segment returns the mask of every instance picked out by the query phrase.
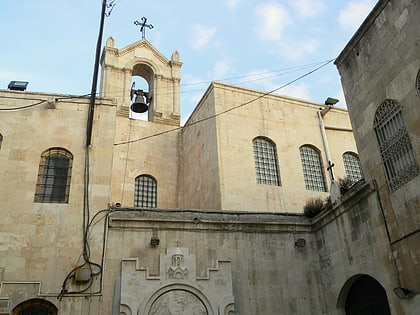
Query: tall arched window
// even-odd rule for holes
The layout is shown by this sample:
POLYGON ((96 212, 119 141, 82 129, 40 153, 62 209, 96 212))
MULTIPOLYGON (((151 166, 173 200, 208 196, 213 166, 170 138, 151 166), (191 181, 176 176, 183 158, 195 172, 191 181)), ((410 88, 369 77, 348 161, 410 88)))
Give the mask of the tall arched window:
POLYGON ((379 106, 375 114, 374 123, 374 128, 376 135, 385 172, 390 190, 394 191, 411 180, 419 174, 419 169, 416 158, 402 114, 400 105, 398 101, 387 99, 379 106))
POLYGON ((322 164, 321 155, 320 151, 316 148, 310 145, 304 145, 300 147, 300 154, 302 165, 305 184, 306 189, 309 190, 319 191, 326 192, 327 190, 326 182, 323 168, 322 164))
POLYGON ((3 136, 0 132, 0 150, 2 145, 3 140, 3 136))
POLYGON ((343 159, 345 171, 347 178, 352 182, 350 183, 354 183, 358 181, 363 178, 359 158, 357 154, 353 152, 345 152, 343 155, 343 159))
POLYGON ((157 205, 157 182, 152 176, 148 175, 140 175, 136 177, 135 181, 134 204, 135 207, 144 207, 155 208, 157 205))
POLYGON ((34 201, 42 203, 68 203, 73 156, 70 152, 62 148, 51 148, 42 153, 39 168, 38 177, 34 201))
POLYGON ((255 164, 256 178, 257 183, 261 184, 274 185, 281 185, 279 173, 279 169, 276 148, 274 143, 270 140, 262 137, 258 137, 253 139, 254 160, 255 164))

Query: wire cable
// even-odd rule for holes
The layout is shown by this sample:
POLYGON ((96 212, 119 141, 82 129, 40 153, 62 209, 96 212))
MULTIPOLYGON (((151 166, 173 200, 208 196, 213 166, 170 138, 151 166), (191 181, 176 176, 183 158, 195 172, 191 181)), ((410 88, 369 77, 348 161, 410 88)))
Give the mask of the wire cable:
POLYGON ((218 113, 198 120, 190 123, 187 125, 178 127, 157 133, 147 136, 136 139, 115 143, 114 146, 132 143, 144 140, 165 134, 195 125, 202 122, 219 116, 241 107, 245 106, 256 101, 260 99, 276 92, 281 89, 290 85, 315 72, 326 66, 335 60, 335 58, 329 60, 325 62, 321 65, 314 69, 294 79, 283 85, 268 92, 264 93, 257 97, 251 100, 232 107, 224 111, 218 113))
POLYGON ((46 102, 48 102, 48 100, 40 100, 39 102, 32 104, 24 106, 19 107, 7 108, 0 108, 0 111, 7 111, 18 110, 34 107, 42 104, 46 102))

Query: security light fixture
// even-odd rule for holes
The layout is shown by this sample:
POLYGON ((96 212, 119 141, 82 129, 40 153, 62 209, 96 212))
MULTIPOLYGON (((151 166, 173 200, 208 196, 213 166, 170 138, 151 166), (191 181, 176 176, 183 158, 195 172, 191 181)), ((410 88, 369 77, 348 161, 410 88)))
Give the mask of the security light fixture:
POLYGON ((23 81, 11 81, 8 86, 8 89, 12 90, 21 91, 25 91, 27 87, 28 83, 29 82, 23 81))
POLYGON ((157 236, 152 236, 151 238, 150 245, 153 247, 155 247, 159 245, 160 241, 159 237, 157 236))
POLYGON ((400 299, 406 299, 411 297, 415 295, 415 293, 410 290, 406 288, 398 287, 397 287, 393 289, 395 295, 400 299))
POLYGON ((325 105, 333 106, 334 105, 339 102, 339 100, 334 98, 328 97, 325 101, 325 105))

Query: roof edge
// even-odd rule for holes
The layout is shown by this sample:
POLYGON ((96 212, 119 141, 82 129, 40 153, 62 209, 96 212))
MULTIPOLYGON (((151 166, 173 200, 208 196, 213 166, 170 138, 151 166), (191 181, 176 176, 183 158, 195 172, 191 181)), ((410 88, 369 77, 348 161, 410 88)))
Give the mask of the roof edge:
POLYGON ((391 0, 379 0, 378 2, 360 26, 347 44, 341 52, 336 59, 334 63, 337 66, 341 65, 342 63, 347 57, 364 35, 370 28, 370 27, 385 7, 391 0))

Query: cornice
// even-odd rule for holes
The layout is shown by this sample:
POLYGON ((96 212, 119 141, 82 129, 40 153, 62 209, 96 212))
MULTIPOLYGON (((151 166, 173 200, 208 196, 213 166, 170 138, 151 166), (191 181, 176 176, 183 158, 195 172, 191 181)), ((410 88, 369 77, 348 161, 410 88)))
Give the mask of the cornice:
POLYGON ((169 60, 164 56, 153 46, 147 41, 147 40, 143 39, 139 41, 125 47, 117 51, 117 56, 120 57, 130 53, 136 49, 139 48, 144 48, 153 52, 154 57, 161 61, 161 62, 165 64, 169 64, 169 60))

